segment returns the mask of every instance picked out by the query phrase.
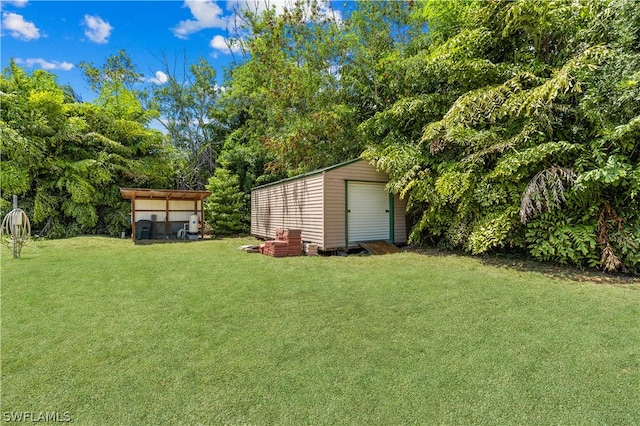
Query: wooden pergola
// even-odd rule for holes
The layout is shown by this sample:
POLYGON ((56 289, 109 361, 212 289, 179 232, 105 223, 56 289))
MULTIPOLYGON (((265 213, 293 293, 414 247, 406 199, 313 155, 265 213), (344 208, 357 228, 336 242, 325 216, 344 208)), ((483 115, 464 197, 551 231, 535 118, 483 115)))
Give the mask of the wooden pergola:
POLYGON ((211 191, 150 189, 138 188, 119 188, 123 198, 131 200, 132 241, 137 242, 136 224, 140 220, 149 220, 160 215, 164 214, 164 219, 155 221, 155 227, 164 222, 164 231, 162 235, 167 239, 172 233, 172 225, 188 222, 190 215, 199 215, 200 238, 204 238, 204 199, 210 195, 211 191))

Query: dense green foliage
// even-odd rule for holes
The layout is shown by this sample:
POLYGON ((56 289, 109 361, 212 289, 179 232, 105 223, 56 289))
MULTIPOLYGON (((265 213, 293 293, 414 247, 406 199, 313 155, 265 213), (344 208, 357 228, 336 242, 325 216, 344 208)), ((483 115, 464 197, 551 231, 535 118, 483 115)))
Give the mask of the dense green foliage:
MULTIPOLYGON (((79 64, 101 99, 93 104, 78 103, 44 71, 29 76, 14 65, 2 79, 4 99, 19 94, 25 105, 3 101, 3 161, 3 193, 31 194, 39 224, 53 212, 77 222, 78 230, 94 229, 105 216, 94 207, 103 202, 119 211, 115 182, 144 186, 163 183, 178 188, 202 188, 209 183, 225 193, 237 191, 241 215, 227 216, 223 228, 235 231, 246 226, 249 192, 253 186, 355 158, 362 154, 392 177, 388 189, 408 199, 413 242, 463 250, 476 254, 505 249, 525 252, 538 259, 615 271, 640 271, 640 3, 634 0, 519 0, 510 2, 461 0, 363 1, 351 4, 344 16, 333 13, 324 2, 309 0, 296 3, 280 14, 273 7, 261 14, 245 11, 231 43, 244 46, 242 59, 229 68, 220 87, 214 70, 204 58, 177 71, 163 56, 167 84, 136 90, 140 76, 124 51, 107 59, 103 68, 79 64), (128 148, 124 151, 96 138, 98 148, 77 147, 76 133, 98 135, 128 148), (159 134, 147 129, 159 111, 172 149, 168 152, 159 134), (73 173, 30 159, 46 157, 76 163, 73 173), (138 163, 166 157, 163 167, 140 167, 138 163), (60 152, 46 148, 61 138, 71 139, 60 152), (108 173, 89 167, 87 161, 99 161, 108 173), (27 88, 17 80, 28 80, 37 89, 27 88), (28 113, 39 118, 25 127, 28 113), (16 148, 29 142, 28 150, 16 148)), ((210 203, 209 220, 213 219, 225 203, 210 203)))
POLYGON ((373 144, 365 155, 392 176, 391 189, 409 197, 411 208, 418 218, 411 237, 414 241, 431 242, 480 254, 499 247, 525 249, 537 259, 600 267, 606 270, 640 270, 640 223, 638 195, 640 179, 640 4, 633 1, 597 1, 542 1, 450 3, 450 8, 440 9, 440 2, 427 2, 422 12, 434 23, 422 41, 424 47, 403 57, 394 65, 400 88, 398 100, 360 126, 373 144))
MULTIPOLYGON (((233 138, 241 138, 250 146, 256 140, 261 147, 272 153, 272 157, 266 165, 267 171, 282 176, 296 174, 337 160, 335 150, 345 149, 343 120, 348 120, 349 111, 339 102, 335 79, 330 67, 335 48, 330 38, 331 34, 338 33, 334 21, 320 22, 321 16, 317 7, 307 11, 298 8, 279 15, 272 8, 260 16, 247 11, 244 16, 244 30, 250 33, 246 41, 248 59, 231 71, 222 103, 230 117, 236 117, 237 127, 233 133, 233 138)), ((362 150, 357 148, 350 155, 357 156, 362 150)))
POLYGON ((129 226, 129 203, 121 198, 119 186, 162 187, 172 178, 169 156, 162 133, 147 128, 155 113, 143 109, 138 101, 116 81, 103 85, 101 98, 93 104, 80 102, 58 85, 53 75, 42 70, 28 74, 13 63, 0 80, 1 171, 2 213, 11 209, 10 194, 19 194, 21 206, 32 215, 32 226, 42 234, 57 237, 95 232, 119 234, 120 230, 129 226))

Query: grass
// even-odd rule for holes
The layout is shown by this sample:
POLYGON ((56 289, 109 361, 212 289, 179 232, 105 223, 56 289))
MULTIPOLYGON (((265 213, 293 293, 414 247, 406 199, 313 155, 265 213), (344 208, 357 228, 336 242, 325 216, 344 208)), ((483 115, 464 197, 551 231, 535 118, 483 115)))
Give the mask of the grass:
POLYGON ((23 250, 23 259, 12 259, 9 250, 2 251, 2 349, 2 414, 21 412, 68 412, 74 424, 294 424, 499 424, 640 424, 640 293, 638 285, 615 286, 548 278, 541 274, 482 264, 478 259, 453 256, 435 257, 409 253, 388 256, 306 257, 279 259, 240 252, 237 248, 254 240, 234 239, 183 244, 135 246, 128 240, 87 237, 34 243, 23 250))

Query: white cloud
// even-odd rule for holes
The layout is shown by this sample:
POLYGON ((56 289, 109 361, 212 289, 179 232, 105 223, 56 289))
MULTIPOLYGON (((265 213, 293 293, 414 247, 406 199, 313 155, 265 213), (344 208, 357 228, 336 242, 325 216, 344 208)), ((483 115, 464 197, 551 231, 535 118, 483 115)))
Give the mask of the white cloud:
POLYGON ((24 59, 16 58, 15 62, 20 65, 24 65, 31 68, 31 67, 38 66, 45 70, 61 70, 68 71, 75 67, 72 63, 55 61, 48 61, 44 59, 40 58, 30 58, 24 59))
POLYGON ((334 77, 338 80, 342 79, 341 78, 341 70, 340 66, 336 65, 331 65, 328 70, 329 75, 335 76, 334 77))
POLYGON ((227 50, 228 50, 228 46, 225 37, 224 37, 220 35, 216 35, 210 42, 209 44, 213 49, 222 51, 227 50))
POLYGON ((113 28, 108 22, 104 21, 101 17, 97 16, 85 15, 83 25, 86 25, 85 34, 92 42, 100 44, 106 44, 111 33, 113 28))
POLYGON ((321 14, 326 17, 335 19, 335 21, 339 24, 343 22, 343 19, 341 11, 333 9, 326 4, 322 4, 320 10, 321 8, 321 14))
POLYGON ((213 28, 226 29, 229 17, 224 17, 222 9, 213 0, 184 0, 184 7, 189 8, 192 14, 195 19, 180 21, 172 30, 175 36, 182 39, 187 39, 189 35, 204 29, 213 28))
POLYGON ((26 6, 28 2, 28 0, 5 0, 4 3, 8 4, 21 8, 26 6))
POLYGON ((33 40, 40 38, 40 34, 39 30, 33 22, 25 21, 23 16, 15 13, 3 12, 2 15, 2 31, 9 31, 12 37, 26 41, 33 40))
MULTIPOLYGON (((247 10, 259 14, 268 9, 275 8, 276 13, 279 14, 283 12, 285 8, 292 9, 295 5, 295 0, 227 0, 226 3, 227 16, 218 4, 223 1, 207 0, 184 0, 183 7, 189 8, 194 19, 180 21, 176 26, 171 29, 174 35, 181 39, 187 39, 190 35, 205 29, 224 29, 240 25, 237 17, 247 10)), ((341 12, 332 10, 326 3, 321 3, 320 8, 320 13, 321 17, 333 17, 340 23, 342 19, 341 12)))
POLYGON ((146 81, 148 81, 154 84, 161 85, 167 82, 168 81, 168 77, 164 72, 160 71, 156 71, 155 76, 156 77, 150 78, 146 81))
POLYGON ((220 35, 216 35, 210 40, 209 46, 216 51, 224 54, 228 54, 232 52, 237 52, 241 51, 241 47, 239 41, 232 41, 220 35))

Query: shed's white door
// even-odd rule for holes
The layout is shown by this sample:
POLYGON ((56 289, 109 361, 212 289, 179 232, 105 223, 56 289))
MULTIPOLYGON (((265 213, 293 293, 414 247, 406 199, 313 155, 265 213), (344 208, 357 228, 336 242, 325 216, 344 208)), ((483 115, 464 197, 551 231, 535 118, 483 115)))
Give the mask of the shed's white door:
POLYGON ((391 209, 390 200, 390 196, 386 189, 384 183, 368 182, 347 182, 347 238, 349 244, 355 242, 362 241, 387 240, 391 240, 390 223, 390 213, 391 209))

